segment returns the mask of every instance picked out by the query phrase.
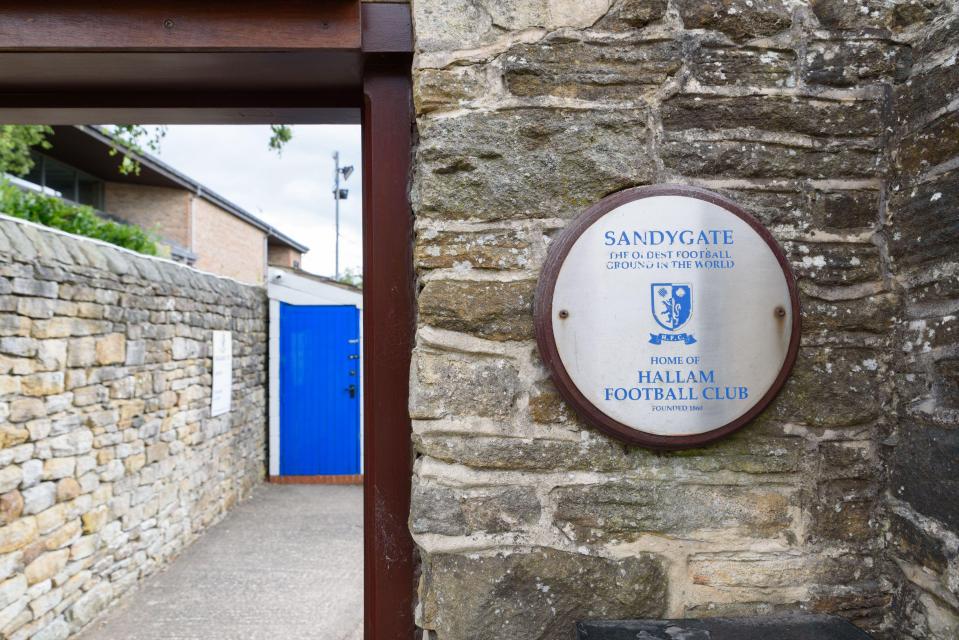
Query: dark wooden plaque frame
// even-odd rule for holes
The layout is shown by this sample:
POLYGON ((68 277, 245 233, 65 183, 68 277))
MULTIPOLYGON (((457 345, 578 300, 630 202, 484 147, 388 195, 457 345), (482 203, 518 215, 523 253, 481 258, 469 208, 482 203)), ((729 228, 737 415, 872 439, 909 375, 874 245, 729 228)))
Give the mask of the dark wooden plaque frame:
POLYGON ((551 247, 543 267, 534 300, 534 326, 539 352, 563 398, 590 424, 615 438, 652 449, 675 450, 702 446, 728 435, 747 424, 764 410, 782 388, 797 358, 800 341, 801 326, 799 297, 796 282, 784 253, 768 230, 754 217, 736 203, 716 193, 701 188, 682 185, 665 184, 632 188, 607 196, 592 206, 577 218, 560 234, 551 247), (553 295, 560 270, 573 245, 584 232, 606 214, 626 203, 649 197, 675 195, 695 198, 717 205, 740 218, 759 234, 776 257, 787 283, 792 313, 790 340, 784 362, 772 385, 754 406, 736 420, 706 432, 692 435, 667 436, 649 433, 627 426, 604 413, 582 394, 569 375, 559 355, 553 332, 553 295))

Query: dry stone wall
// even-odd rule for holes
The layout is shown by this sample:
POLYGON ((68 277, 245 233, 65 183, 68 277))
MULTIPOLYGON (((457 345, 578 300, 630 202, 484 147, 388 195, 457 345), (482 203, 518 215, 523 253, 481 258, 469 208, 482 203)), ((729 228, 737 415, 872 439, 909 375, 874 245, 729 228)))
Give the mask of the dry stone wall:
POLYGON ((13 639, 61 640, 82 628, 146 576, 159 569, 248 492, 263 477, 265 449, 266 301, 265 290, 0 216, 0 636, 13 639), (211 330, 233 331, 233 409, 228 413, 211 419, 211 330))
MULTIPOLYGON (((417 623, 431 640, 565 637, 576 618, 749 615, 802 609, 841 615, 881 637, 899 638, 904 588, 890 546, 886 464, 898 425, 900 448, 913 413, 897 411, 903 391, 894 384, 922 369, 940 401, 955 394, 955 342, 948 315, 955 312, 955 190, 950 180, 956 135, 953 121, 939 114, 956 100, 953 16, 955 3, 928 0, 414 0, 414 93, 418 130, 413 189, 419 322, 412 366, 410 403, 416 455, 410 525, 422 559, 417 623), (585 426, 558 397, 535 351, 531 305, 540 268, 554 236, 587 205, 626 187, 658 182, 689 183, 722 192, 751 209, 783 245, 800 283, 804 332, 798 363, 778 398, 750 427, 711 447, 679 453, 654 453, 618 443, 585 426), (906 309, 937 342, 933 356, 901 358, 901 327, 910 327, 913 355, 922 350, 917 323, 903 319, 903 287, 911 288, 906 309), (896 189, 909 163, 941 180, 896 189), (901 130, 917 135, 893 157, 901 130), (925 206, 938 191, 944 195, 937 210, 925 206)), ((924 598, 955 597, 955 537, 929 559, 944 582, 924 598)), ((923 638, 955 637, 932 629, 923 638)))
POLYGON ((899 638, 959 638, 959 319, 959 75, 959 17, 955 13, 933 21, 924 36, 914 44, 914 63, 907 82, 895 89, 895 116, 894 175, 888 206, 889 252, 903 305, 896 336, 897 429, 885 444, 892 469, 889 486, 889 547, 897 568, 899 638))

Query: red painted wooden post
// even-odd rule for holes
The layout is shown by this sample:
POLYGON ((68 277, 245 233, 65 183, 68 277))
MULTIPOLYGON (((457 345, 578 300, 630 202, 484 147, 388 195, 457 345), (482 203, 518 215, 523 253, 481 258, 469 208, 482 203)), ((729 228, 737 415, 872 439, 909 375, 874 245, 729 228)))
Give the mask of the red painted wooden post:
POLYGON ((365 561, 365 638, 379 640, 408 640, 413 637, 414 547, 407 523, 409 510, 411 475, 411 425, 408 410, 409 372, 414 326, 412 239, 413 218, 409 201, 409 180, 412 137, 411 83, 409 65, 367 68, 364 78, 363 140, 364 334, 365 404, 364 411, 365 502, 364 509, 365 561))

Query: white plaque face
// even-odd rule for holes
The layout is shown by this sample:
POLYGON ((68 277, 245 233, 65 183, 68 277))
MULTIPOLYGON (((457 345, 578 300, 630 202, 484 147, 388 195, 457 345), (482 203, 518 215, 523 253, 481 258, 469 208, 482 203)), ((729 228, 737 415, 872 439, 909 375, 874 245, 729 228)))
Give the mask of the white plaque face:
POLYGON ((224 331, 214 330, 213 335, 213 361, 211 407, 211 416, 216 416, 230 411, 231 407, 232 383, 232 335, 230 331, 224 331))
POLYGON ((658 448, 679 448, 703 444, 735 430, 761 411, 782 385, 798 349, 798 300, 787 264, 774 240, 749 214, 719 195, 691 187, 662 186, 634 189, 611 196, 590 209, 557 239, 543 272, 536 303, 537 340, 559 390, 590 423, 624 439, 658 448))

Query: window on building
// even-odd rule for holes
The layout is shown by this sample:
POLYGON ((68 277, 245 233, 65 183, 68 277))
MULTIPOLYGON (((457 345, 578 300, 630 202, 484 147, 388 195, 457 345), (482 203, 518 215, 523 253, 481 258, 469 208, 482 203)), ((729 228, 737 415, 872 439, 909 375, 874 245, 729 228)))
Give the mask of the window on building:
POLYGON ((103 181, 55 159, 33 152, 33 158, 35 163, 33 168, 23 179, 46 190, 51 191, 63 198, 74 202, 90 206, 101 211, 103 207, 103 181))

